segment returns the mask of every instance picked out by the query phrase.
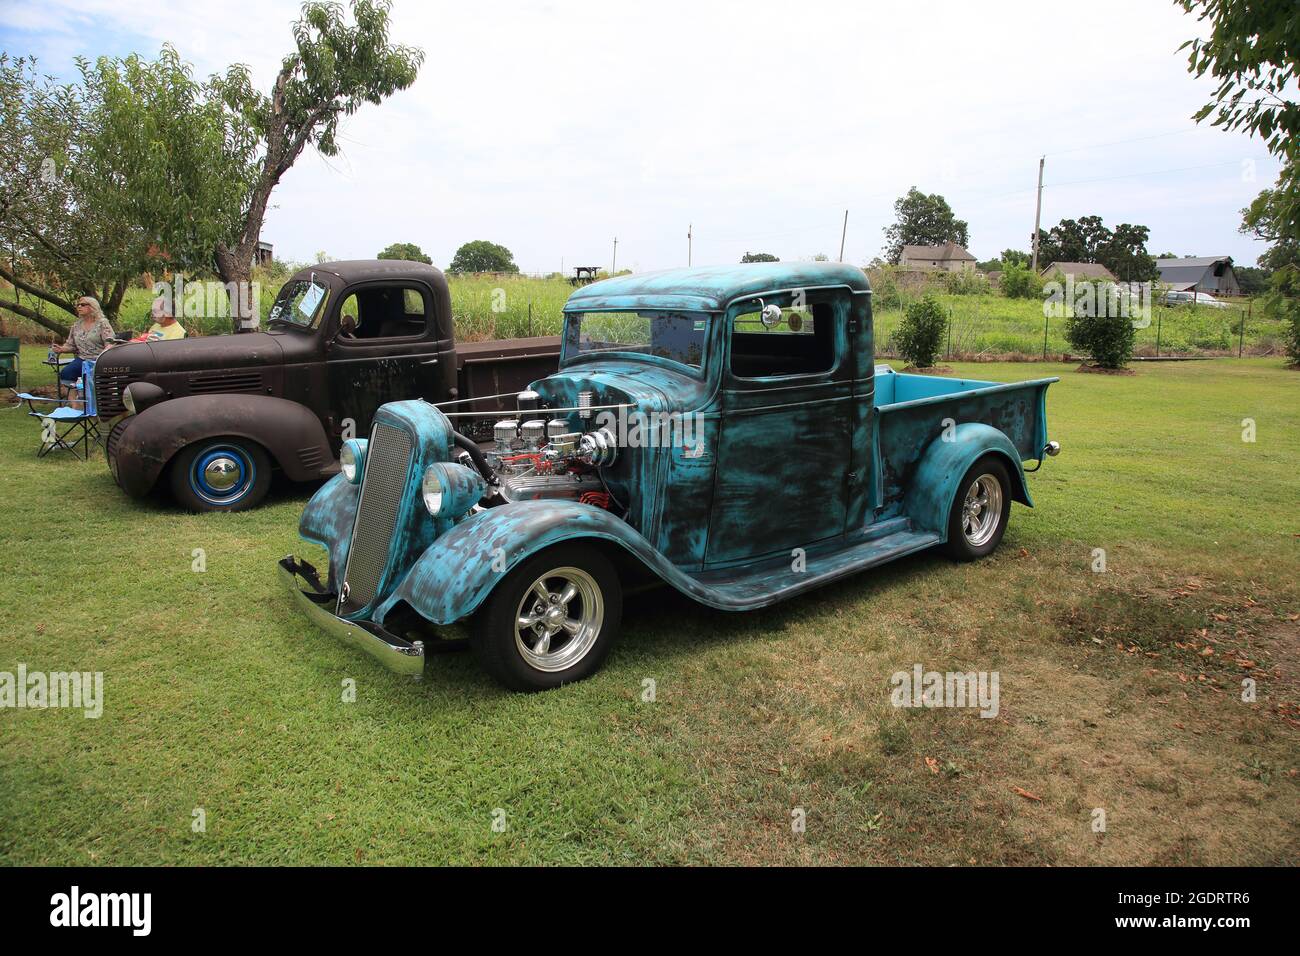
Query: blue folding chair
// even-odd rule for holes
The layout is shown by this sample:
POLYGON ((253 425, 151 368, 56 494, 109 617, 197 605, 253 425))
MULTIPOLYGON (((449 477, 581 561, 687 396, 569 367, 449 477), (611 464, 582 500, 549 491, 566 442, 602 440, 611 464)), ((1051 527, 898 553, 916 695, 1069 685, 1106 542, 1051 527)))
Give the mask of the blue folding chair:
POLYGON ((22 392, 19 397, 28 403, 29 415, 41 421, 42 443, 36 455, 41 459, 54 450, 68 450, 88 461, 91 442, 100 443, 94 385, 94 360, 87 360, 82 363, 83 401, 78 409, 71 404, 22 392), (55 407, 42 411, 35 409, 35 402, 48 403, 55 407))

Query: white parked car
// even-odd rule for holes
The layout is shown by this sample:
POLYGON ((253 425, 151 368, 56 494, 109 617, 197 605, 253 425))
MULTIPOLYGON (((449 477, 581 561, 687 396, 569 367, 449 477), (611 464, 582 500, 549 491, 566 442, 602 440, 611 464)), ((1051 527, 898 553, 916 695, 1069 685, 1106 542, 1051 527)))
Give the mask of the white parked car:
POLYGON ((1168 291, 1163 297, 1164 303, 1168 305, 1202 305, 1222 309, 1232 308, 1231 304, 1219 299, 1208 293, 1194 293, 1190 291, 1168 291))

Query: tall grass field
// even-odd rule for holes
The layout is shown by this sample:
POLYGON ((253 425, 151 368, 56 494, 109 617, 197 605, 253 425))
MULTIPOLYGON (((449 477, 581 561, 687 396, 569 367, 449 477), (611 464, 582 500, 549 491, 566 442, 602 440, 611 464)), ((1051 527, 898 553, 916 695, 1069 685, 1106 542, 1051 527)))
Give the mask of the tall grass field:
MULTIPOLYGON (((563 306, 574 287, 564 278, 495 275, 452 275, 448 277, 456 335, 466 341, 560 334, 563 306)), ((1070 352, 1063 318, 1045 319, 1040 300, 1009 299, 997 294, 961 295, 942 293, 937 297, 951 318, 943 356, 979 360, 1002 357, 1026 359, 1059 357, 1070 352)), ((1226 309, 1197 306, 1153 307, 1150 325, 1137 331, 1136 355, 1236 354, 1271 355, 1283 353, 1283 320, 1270 319, 1244 301, 1226 309)), ((139 286, 127 291, 116 326, 138 332, 148 328, 152 293, 139 286)), ((892 337, 912 297, 904 296, 901 303, 875 312, 876 350, 882 356, 894 355, 892 337)), ((205 302, 218 305, 218 314, 181 317, 190 334, 213 335, 231 331, 223 294, 206 296, 205 302)), ((288 272, 258 269, 253 277, 259 286, 260 316, 265 319, 288 272)), ((4 316, 3 326, 33 343, 49 343, 55 335, 27 321, 4 316)))

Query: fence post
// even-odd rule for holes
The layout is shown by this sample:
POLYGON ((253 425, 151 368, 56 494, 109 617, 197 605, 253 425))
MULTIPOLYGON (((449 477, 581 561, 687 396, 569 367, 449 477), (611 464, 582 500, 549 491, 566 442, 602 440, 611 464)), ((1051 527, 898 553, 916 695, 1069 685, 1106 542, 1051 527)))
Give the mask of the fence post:
POLYGON ((1043 346, 1043 359, 1047 360, 1047 353, 1048 331, 1049 318, 1045 308, 1044 313, 1044 323, 1043 346))
POLYGON ((1246 322, 1246 311, 1242 309, 1239 331, 1239 358, 1243 358, 1244 342, 1244 330, 1246 322))
POLYGON ((1160 354, 1161 331, 1162 315, 1158 310, 1157 313, 1157 322, 1156 345, 1156 357, 1158 358, 1160 354))
POLYGON ((533 303, 530 296, 528 303, 528 337, 532 337, 533 333, 533 303))
POLYGON ((947 334, 948 332, 947 357, 951 361, 952 353, 951 349, 953 310, 950 306, 948 312, 948 325, 947 334))

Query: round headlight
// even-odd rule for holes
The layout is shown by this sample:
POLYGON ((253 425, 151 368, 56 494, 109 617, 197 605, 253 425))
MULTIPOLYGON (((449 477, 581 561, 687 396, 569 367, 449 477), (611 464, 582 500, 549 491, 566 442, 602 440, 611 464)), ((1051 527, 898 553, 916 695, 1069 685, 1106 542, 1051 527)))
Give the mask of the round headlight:
POLYGON ((457 463, 439 462, 431 465, 425 470, 422 481, 422 497, 427 510, 434 518, 457 518, 468 512, 482 497, 486 488, 484 480, 477 472, 457 463))
POLYGON ((364 439, 350 439, 344 442, 340 452, 340 465, 342 473, 347 481, 354 484, 359 482, 364 472, 364 462, 368 441, 364 439))
POLYGON ((148 382, 132 382, 122 392, 122 403, 128 414, 133 415, 138 415, 154 405, 166 399, 166 393, 158 386, 148 382))

